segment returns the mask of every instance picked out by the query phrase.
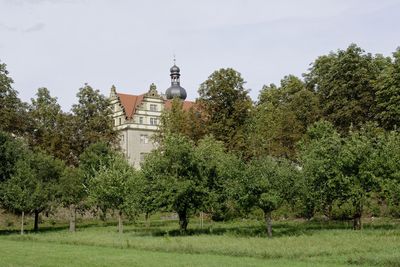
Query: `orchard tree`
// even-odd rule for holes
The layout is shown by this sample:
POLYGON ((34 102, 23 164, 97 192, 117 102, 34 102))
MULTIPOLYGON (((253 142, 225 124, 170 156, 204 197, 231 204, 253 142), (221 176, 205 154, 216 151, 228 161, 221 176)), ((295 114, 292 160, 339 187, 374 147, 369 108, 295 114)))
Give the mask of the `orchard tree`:
POLYGON ((171 134, 164 137, 163 143, 155 150, 148 155, 142 167, 142 171, 147 184, 151 184, 154 204, 153 205, 163 209, 175 211, 178 215, 180 228, 182 232, 186 232, 190 215, 203 208, 207 193, 206 186, 206 182, 201 174, 197 160, 194 151, 194 143, 186 137, 181 135, 171 134))
POLYGON ((87 184, 85 184, 84 176, 84 172, 79 168, 71 166, 67 166, 64 171, 60 178, 59 187, 59 197, 60 201, 64 207, 68 207, 70 212, 69 217, 69 231, 74 232, 76 231, 76 211, 80 208, 84 208, 86 203, 84 203, 87 196, 87 184))
POLYGON ((58 190, 58 183, 64 169, 63 162, 39 151, 34 152, 24 149, 23 153, 15 164, 15 169, 10 178, 1 184, 2 197, 3 205, 7 210, 19 212, 30 212, 34 213, 34 230, 37 231, 39 226, 39 214, 44 211, 50 209, 55 203, 58 190))
POLYGON ((112 158, 108 166, 103 165, 90 182, 90 197, 94 203, 99 204, 106 209, 114 210, 118 212, 118 232, 122 234, 123 230, 122 214, 125 214, 133 218, 140 210, 139 206, 141 197, 140 192, 141 184, 140 177, 134 169, 129 164, 123 156, 116 154, 112 158))
POLYGON ((223 141, 227 148, 234 151, 239 152, 245 147, 244 140, 244 126, 249 116, 250 109, 252 108, 252 102, 247 91, 244 87, 245 82, 240 73, 230 68, 217 70, 209 76, 207 80, 202 83, 198 91, 200 96, 198 102, 204 112, 207 130, 211 134, 218 140, 223 141))
POLYGON ((17 171, 10 178, 2 184, 0 190, 2 197, 3 207, 10 211, 14 213, 21 213, 21 225, 20 232, 22 236, 24 233, 24 222, 25 214, 28 214, 34 211, 35 207, 35 200, 37 181, 34 172, 29 164, 29 159, 26 157, 31 157, 31 155, 25 154, 25 158, 18 161, 15 167, 17 171))
POLYGON ((332 124, 326 121, 321 121, 316 123, 308 129, 307 133, 300 145, 301 149, 300 156, 300 160, 305 181, 303 182, 308 186, 304 200, 310 210, 306 213, 313 214, 315 210, 321 210, 328 218, 332 218, 332 208, 334 203, 340 196, 340 191, 342 187, 341 170, 339 162, 343 144, 341 137, 334 128, 332 124))
POLYGON ((235 202, 232 200, 235 194, 233 185, 236 184, 243 173, 244 167, 243 161, 235 155, 225 150, 224 144, 220 141, 215 140, 215 138, 211 136, 205 136, 203 139, 199 140, 194 152, 199 166, 200 173, 206 184, 207 194, 205 198, 204 209, 207 213, 211 214, 213 220, 222 220, 227 219, 236 211, 235 202))
POLYGON ((76 228, 76 214, 77 210, 84 210, 88 206, 87 199, 91 181, 101 169, 110 166, 113 156, 115 152, 110 146, 105 143, 99 142, 91 145, 83 151, 79 158, 79 168, 71 165, 66 168, 61 178, 59 192, 61 203, 70 210, 70 231, 74 232, 76 228))
POLYGON ((272 237, 272 212, 279 208, 284 202, 292 199, 296 191, 296 181, 297 174, 294 168, 290 163, 283 159, 278 160, 268 156, 263 158, 255 159, 248 163, 239 191, 239 201, 246 210, 249 210, 255 207, 260 208, 264 213, 267 233, 269 237, 272 237))

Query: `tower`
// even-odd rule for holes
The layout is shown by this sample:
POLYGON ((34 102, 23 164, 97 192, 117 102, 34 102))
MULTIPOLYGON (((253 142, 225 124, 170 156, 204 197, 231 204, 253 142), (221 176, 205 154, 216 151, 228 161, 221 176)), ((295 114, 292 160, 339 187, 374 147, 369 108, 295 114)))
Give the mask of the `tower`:
POLYGON ((172 99, 176 97, 182 100, 185 100, 187 96, 186 90, 182 87, 180 85, 180 70, 178 66, 177 67, 175 63, 174 64, 170 69, 171 85, 166 91, 166 95, 167 99, 172 99))

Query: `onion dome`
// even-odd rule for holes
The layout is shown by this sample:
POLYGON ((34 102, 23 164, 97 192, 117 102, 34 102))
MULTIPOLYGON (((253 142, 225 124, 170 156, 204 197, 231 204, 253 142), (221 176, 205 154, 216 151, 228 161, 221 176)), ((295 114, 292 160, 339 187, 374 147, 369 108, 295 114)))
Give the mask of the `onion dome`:
POLYGON ((166 95, 167 99, 179 98, 183 100, 185 100, 187 96, 186 90, 182 87, 180 85, 180 71, 179 67, 174 64, 170 69, 171 82, 171 86, 166 90, 166 95))

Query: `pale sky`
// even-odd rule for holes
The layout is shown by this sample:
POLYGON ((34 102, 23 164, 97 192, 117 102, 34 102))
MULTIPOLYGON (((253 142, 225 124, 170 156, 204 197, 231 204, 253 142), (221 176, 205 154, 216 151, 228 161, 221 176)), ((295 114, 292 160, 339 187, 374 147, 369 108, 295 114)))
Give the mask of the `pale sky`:
POLYGON ((356 43, 368 52, 390 56, 400 44, 400 0, 274 0, 204 0, 200 1, 184 0, 155 1, 95 0, 0 0, 0 60, 6 64, 20 97, 25 101, 29 101, 40 87, 47 87, 67 112, 76 100, 76 93, 86 82, 107 96, 113 83, 119 92, 137 94, 145 93, 153 81, 163 93, 170 85, 169 69, 173 64, 173 55, 176 54, 177 65, 181 68, 181 85, 187 90, 188 99, 195 100, 199 86, 212 72, 220 68, 231 67, 239 71, 247 82, 246 88, 251 89, 251 96, 255 101, 263 84, 279 83, 280 79, 289 74, 300 76, 318 56, 347 47, 351 43, 356 43))

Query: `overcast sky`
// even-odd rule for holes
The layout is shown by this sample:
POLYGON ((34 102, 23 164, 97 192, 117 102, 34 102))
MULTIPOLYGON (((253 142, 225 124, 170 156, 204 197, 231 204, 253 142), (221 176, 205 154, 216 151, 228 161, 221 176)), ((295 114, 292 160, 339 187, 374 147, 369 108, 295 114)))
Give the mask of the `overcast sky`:
POLYGON ((351 43, 356 43, 368 52, 389 55, 400 45, 400 0, 274 0, 206 0, 196 1, 172 0, 147 1, 107 0, 0 0, 0 61, 5 62, 23 101, 29 101, 40 87, 47 87, 66 111, 76 100, 76 93, 86 82, 107 96, 113 83, 119 92, 138 94, 146 92, 153 81, 162 92, 170 86, 169 69, 173 63, 173 54, 176 54, 177 65, 181 68, 181 85, 188 91, 188 99, 196 99, 198 86, 214 71, 220 68, 232 67, 241 73, 254 101, 264 84, 278 83, 283 76, 290 74, 301 75, 318 56, 340 49, 344 49, 351 43))

